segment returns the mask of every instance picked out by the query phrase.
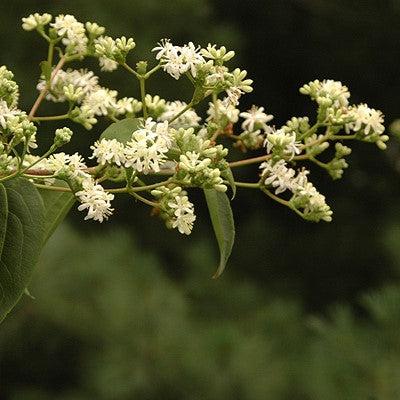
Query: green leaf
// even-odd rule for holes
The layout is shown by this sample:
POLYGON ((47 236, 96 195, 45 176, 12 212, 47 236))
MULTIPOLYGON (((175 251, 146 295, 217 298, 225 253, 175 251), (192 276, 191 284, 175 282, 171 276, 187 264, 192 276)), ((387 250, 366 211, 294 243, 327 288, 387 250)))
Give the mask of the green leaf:
POLYGON ((204 191, 211 219, 213 227, 217 240, 220 252, 220 260, 219 265, 213 277, 214 279, 219 277, 224 270, 228 259, 231 253, 235 236, 235 229, 233 217, 229 199, 225 193, 219 192, 213 189, 205 189, 204 191))
POLYGON ((236 186, 233 174, 231 168, 228 166, 227 168, 223 170, 221 174, 223 178, 225 178, 228 182, 232 190, 232 196, 231 200, 233 200, 235 198, 237 189, 236 186))
POLYGON ((133 132, 139 129, 141 124, 143 123, 143 119, 139 118, 127 118, 114 123, 113 123, 101 134, 100 139, 108 139, 110 140, 115 139, 124 144, 130 140, 133 132))
POLYGON ((0 184, 0 323, 18 301, 28 285, 33 269, 39 257, 43 245, 44 227, 44 208, 42 200, 34 185, 25 179, 19 178, 0 184))
MULTIPOLYGON (((45 219, 44 234, 44 245, 53 233, 58 226, 64 219, 74 203, 75 203, 75 197, 72 193, 64 192, 60 192, 49 190, 43 189, 39 189, 39 192, 42 198, 44 205, 44 215, 45 219)), ((59 186, 67 187, 68 185, 64 181, 57 180, 55 184, 59 186)))
POLYGON ((41 72, 47 82, 49 82, 51 77, 52 69, 52 64, 47 61, 41 61, 40 64, 41 72))

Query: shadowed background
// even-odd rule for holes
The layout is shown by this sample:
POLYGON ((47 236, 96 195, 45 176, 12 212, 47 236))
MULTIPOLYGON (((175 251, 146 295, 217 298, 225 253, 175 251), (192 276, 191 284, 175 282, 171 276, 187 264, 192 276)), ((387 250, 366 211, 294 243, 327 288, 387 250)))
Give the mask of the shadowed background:
MULTIPOLYGON (((237 227, 237 239, 226 273, 217 281, 210 280, 217 261, 217 252, 201 193, 192 192, 199 218, 189 239, 165 229, 161 220, 151 217, 146 208, 124 197, 115 201, 116 214, 105 224, 85 223, 80 212, 74 210, 46 247, 30 288, 35 299, 25 298, 0 327, 0 398, 8 400, 68 399, 279 399, 400 399, 400 291, 399 286, 400 256, 398 146, 394 138, 385 153, 368 144, 355 143, 343 179, 334 182, 321 171, 312 169, 312 178, 335 212, 333 223, 308 224, 261 194, 240 190, 232 204, 237 227)), ((314 115, 314 105, 297 91, 301 85, 313 79, 337 79, 349 86, 353 103, 364 102, 385 112, 387 124, 400 116, 398 101, 398 61, 400 49, 400 1, 291 0, 237 1, 174 0, 168 1, 31 1, 0 3, 1 62, 14 72, 21 89, 21 108, 29 109, 36 96, 35 88, 39 72, 38 63, 46 57, 46 44, 35 34, 20 29, 20 18, 34 12, 72 13, 81 21, 91 20, 105 26, 110 36, 132 36, 137 44, 130 61, 153 58, 149 50, 164 36, 175 42, 217 43, 236 50, 237 55, 231 64, 247 70, 256 91, 242 98, 241 110, 256 104, 275 116, 275 125, 283 124, 292 116, 314 115)), ((148 91, 171 100, 190 98, 190 86, 161 73, 149 81, 148 91)), ((138 85, 126 72, 100 73, 94 64, 86 64, 100 75, 101 83, 117 88, 121 96, 138 96, 138 85)), ((66 151, 85 151, 107 125, 104 121, 88 132, 71 123, 75 136, 66 151)), ((38 134, 42 143, 50 142, 56 124, 41 125, 38 134)), ((253 180, 258 167, 250 167, 237 173, 241 179, 253 180)), ((46 103, 48 113, 59 106, 46 103)))

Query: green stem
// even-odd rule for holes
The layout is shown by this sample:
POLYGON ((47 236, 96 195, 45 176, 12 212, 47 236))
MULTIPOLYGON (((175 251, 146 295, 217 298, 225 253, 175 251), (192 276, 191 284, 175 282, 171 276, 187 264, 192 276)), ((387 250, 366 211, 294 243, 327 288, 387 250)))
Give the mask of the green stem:
POLYGON ((157 71, 162 67, 161 64, 159 64, 153 68, 144 75, 144 79, 148 79, 151 75, 157 71))
POLYGON ((186 72, 185 74, 194 86, 195 86, 195 81, 190 73, 191 72, 186 72))
POLYGON ((303 140, 314 133, 322 124, 318 122, 317 122, 299 137, 298 140, 301 141, 303 140))
POLYGON ((282 199, 271 192, 266 188, 262 186, 260 186, 260 189, 272 199, 278 202, 283 205, 288 206, 286 207, 292 208, 289 202, 283 199, 282 199))
POLYGON ((47 60, 49 65, 52 66, 53 62, 54 50, 54 43, 55 42, 51 41, 49 43, 48 54, 48 56, 47 60))
POLYGON ((328 168, 327 164, 322 162, 313 156, 311 154, 309 157, 310 160, 322 168, 327 169, 328 169, 328 168))
POLYGON ((158 204, 149 200, 134 192, 130 190, 129 189, 128 193, 140 201, 152 207, 158 207, 158 204))
POLYGON ((30 165, 19 171, 19 175, 21 175, 25 172, 32 168, 33 166, 37 164, 45 158, 47 157, 54 152, 56 148, 52 145, 49 150, 45 153, 38 159, 30 165))
POLYGON ((142 76, 139 74, 132 68, 128 65, 129 64, 124 63, 122 64, 121 64, 127 71, 133 74, 134 74, 139 80, 142 76))
POLYGON ((44 116, 32 117, 31 120, 34 121, 54 121, 68 119, 69 117, 69 113, 64 114, 55 116, 44 116))
POLYGON ((355 133, 354 135, 332 135, 332 137, 331 138, 335 140, 344 140, 355 139, 356 137, 355 133))
MULTIPOLYGON (((235 180, 235 185, 238 187, 248 188, 255 189, 260 189, 260 185, 257 181, 257 183, 237 182, 235 180)), ((226 181, 225 181, 224 183, 230 183, 226 181)))
POLYGON ((3 182, 13 178, 14 177, 18 175, 18 171, 17 171, 13 172, 13 173, 2 178, 0 178, 0 182, 3 182))
POLYGON ((72 192, 72 190, 71 189, 66 187, 50 186, 42 184, 34 183, 34 185, 38 188, 52 191, 65 192, 72 192))
POLYGON ((187 111, 193 106, 193 103, 191 102, 186 106, 178 113, 171 119, 168 122, 170 123, 177 119, 178 118, 187 111))
POLYGON ((142 100, 143 116, 145 120, 146 120, 148 116, 146 103, 145 100, 146 93, 145 90, 145 79, 144 77, 140 77, 139 80, 140 84, 141 102, 142 100))
POLYGON ((150 190, 154 189, 158 187, 166 185, 172 182, 172 179, 168 179, 168 180, 149 185, 146 185, 138 187, 133 187, 128 188, 126 187, 122 188, 108 189, 104 189, 108 192, 113 193, 133 193, 150 190))

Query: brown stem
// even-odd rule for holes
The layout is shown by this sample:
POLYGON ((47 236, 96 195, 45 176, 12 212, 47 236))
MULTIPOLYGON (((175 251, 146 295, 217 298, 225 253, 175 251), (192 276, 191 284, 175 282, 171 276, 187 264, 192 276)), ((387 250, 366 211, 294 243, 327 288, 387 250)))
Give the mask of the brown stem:
POLYGON ((63 67, 66 61, 66 59, 64 55, 59 61, 52 73, 49 81, 46 85, 41 91, 38 96, 30 111, 28 116, 29 120, 32 120, 38 108, 48 92, 50 86, 52 81, 61 68, 63 67))

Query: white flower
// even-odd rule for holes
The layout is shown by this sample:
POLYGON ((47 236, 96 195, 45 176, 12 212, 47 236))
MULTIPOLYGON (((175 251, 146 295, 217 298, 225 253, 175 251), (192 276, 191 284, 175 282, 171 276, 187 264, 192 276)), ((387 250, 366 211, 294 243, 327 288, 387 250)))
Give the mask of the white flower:
POLYGON ((114 195, 105 191, 103 187, 95 182, 91 177, 85 178, 82 183, 82 190, 75 193, 76 196, 81 203, 81 204, 78 208, 79 211, 87 210, 87 215, 84 220, 92 219, 96 221, 102 222, 110 216, 114 210, 111 206, 111 202, 114 198, 114 195))
POLYGON ((148 118, 143 127, 132 134, 132 139, 126 144, 125 151, 125 167, 132 167, 139 172, 142 172, 146 174, 152 171, 158 172, 160 170, 160 166, 167 158, 166 154, 169 149, 170 140, 168 129, 168 123, 158 124, 150 118, 148 118))
POLYGON ((193 204, 189 201, 187 196, 175 196, 174 201, 169 201, 168 205, 173 211, 174 216, 172 219, 172 227, 177 228, 180 233, 188 235, 191 233, 193 226, 194 221, 196 220, 196 216, 194 214, 194 208, 193 204))
POLYGON ((104 139, 95 142, 95 144, 90 147, 93 151, 93 155, 89 158, 96 158, 98 163, 102 165, 109 164, 115 164, 121 166, 125 161, 124 149, 124 145, 120 142, 115 139, 109 140, 104 139))
POLYGON ((254 105, 246 112, 239 113, 244 120, 242 124, 242 129, 250 132, 260 128, 267 129, 266 123, 272 120, 274 116, 269 115, 264 112, 264 107, 258 107, 254 105))
MULTIPOLYGON (((50 92, 46 97, 46 99, 56 102, 63 102, 67 100, 65 95, 64 88, 72 84, 75 89, 81 88, 84 95, 88 94, 98 88, 98 77, 91 71, 84 69, 77 70, 69 69, 65 71, 61 69, 52 80, 50 92)), ((38 82, 37 89, 40 91, 46 87, 46 81, 43 79, 38 82)))
POLYGON ((286 162, 282 159, 275 163, 271 160, 266 161, 261 164, 259 168, 262 169, 261 176, 265 178, 264 182, 266 186, 271 185, 275 190, 275 194, 281 193, 287 190, 292 190, 294 181, 295 172, 292 168, 288 168, 286 162))
POLYGON ((351 114, 353 114, 355 121, 346 125, 346 130, 348 133, 350 129, 356 132, 360 131, 362 129, 366 136, 373 133, 380 135, 384 132, 385 128, 383 124, 384 120, 383 115, 381 111, 370 108, 365 104, 361 104, 356 107, 350 109, 351 114))
POLYGON ((178 79, 183 74, 189 71, 191 72, 192 76, 196 77, 197 73, 197 66, 206 62, 200 52, 200 47, 197 47, 191 42, 183 46, 173 46, 168 39, 163 39, 152 51, 157 52, 156 59, 161 61, 164 70, 176 79, 178 79))
POLYGON ((214 103, 210 102, 207 112, 208 116, 207 121, 218 121, 221 117, 225 117, 228 122, 232 123, 236 123, 238 120, 240 111, 233 105, 229 101, 223 100, 218 99, 216 103, 217 109, 217 113, 216 111, 214 103))
POLYGON ((47 168, 52 171, 53 174, 56 175, 62 172, 67 172, 74 176, 79 176, 82 169, 86 168, 83 158, 77 153, 72 154, 74 155, 69 155, 62 152, 60 153, 56 153, 51 155, 47 160, 47 168))
POLYGON ((348 106, 348 100, 350 96, 350 93, 347 87, 343 85, 340 81, 328 80, 323 80, 322 82, 318 80, 314 80, 300 88, 300 92, 309 96, 320 104, 323 104, 328 106, 332 106, 336 108, 348 106))
POLYGON ((154 51, 157 52, 156 57, 157 60, 159 60, 163 58, 164 57, 168 57, 169 52, 171 51, 174 46, 170 43, 170 39, 163 39, 157 44, 159 45, 155 47, 150 51, 154 51))
POLYGON ((279 151, 283 151, 284 155, 290 156, 290 159, 294 157, 295 154, 300 154, 301 150, 298 146, 301 142, 296 142, 296 135, 294 132, 290 133, 286 133, 282 128, 278 130, 273 130, 267 134, 266 138, 264 142, 264 146, 266 145, 267 149, 267 153, 270 153, 275 147, 279 153, 279 151))
POLYGON ((235 106, 239 104, 239 100, 241 96, 244 92, 240 89, 234 86, 233 86, 226 90, 227 97, 225 101, 228 104, 235 106))
POLYGON ((131 97, 125 97, 120 99, 119 99, 116 104, 115 110, 117 115, 122 115, 128 113, 135 113, 139 112, 142 108, 142 103, 135 99, 131 97))
POLYGON ((56 30, 58 35, 60 36, 64 36, 68 34, 68 33, 72 31, 73 33, 77 28, 78 25, 80 29, 79 23, 74 16, 68 14, 66 15, 61 14, 55 18, 55 22, 50 25, 56 30))
POLYGON ((325 220, 323 221, 330 222, 332 219, 332 215, 333 213, 330 208, 326 203, 325 197, 316 189, 312 183, 305 180, 303 185, 296 187, 294 194, 295 194, 295 199, 294 197, 293 202, 299 204, 302 209, 302 211, 304 218, 314 221, 325 220))
POLYGON ((55 18, 55 22, 50 25, 56 30, 58 36, 63 37, 62 42, 67 48, 67 52, 71 53, 75 53, 82 54, 86 52, 87 48, 88 39, 85 34, 85 29, 84 25, 80 22, 78 22, 74 16, 68 14, 64 15, 61 14, 55 18))
POLYGON ((320 91, 319 92, 319 96, 324 97, 330 97, 333 101, 333 105, 337 107, 342 106, 348 106, 348 98, 351 97, 347 87, 343 85, 340 81, 328 80, 324 80, 321 85, 320 91))
POLYGON ((82 104, 92 110, 95 115, 108 115, 109 111, 116 108, 116 99, 118 92, 114 90, 112 90, 105 88, 98 88, 97 90, 93 91, 87 95, 84 99, 82 104))
MULTIPOLYGON (((178 118, 171 122, 171 126, 175 128, 186 128, 194 126, 198 126, 201 119, 193 109, 189 109, 181 115, 178 118)), ((171 102, 165 102, 166 110, 159 118, 159 120, 164 121, 169 121, 182 111, 187 105, 185 102, 179 101, 175 101, 171 102)))
POLYGON ((3 129, 7 129, 7 119, 10 117, 14 116, 21 115, 21 111, 17 109, 10 109, 5 101, 1 100, 0 103, 0 124, 3 129))
POLYGON ((101 68, 101 71, 109 72, 113 71, 118 68, 118 64, 117 62, 106 57, 99 57, 99 64, 101 68))

